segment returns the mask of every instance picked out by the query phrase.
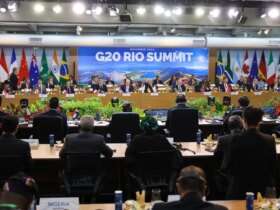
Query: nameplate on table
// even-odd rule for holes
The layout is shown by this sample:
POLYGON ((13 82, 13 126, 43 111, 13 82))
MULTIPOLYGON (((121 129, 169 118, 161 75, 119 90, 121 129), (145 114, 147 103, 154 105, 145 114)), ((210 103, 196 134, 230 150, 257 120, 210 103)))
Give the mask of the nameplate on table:
POLYGON ((64 209, 71 210, 79 210, 79 198, 77 197, 66 197, 64 198, 40 198, 40 204, 38 207, 39 210, 66 210, 64 209))
POLYGON ((203 95, 207 96, 211 96, 212 94, 212 92, 203 92, 203 95))
POLYGON ((121 95, 127 97, 131 96, 131 93, 124 93, 121 95))
POLYGON ((23 141, 28 143, 32 149, 37 149, 39 146, 39 139, 20 139, 23 141))
POLYGON ((104 93, 98 93, 97 96, 101 97, 105 97, 107 95, 104 93))
POLYGON ((39 98, 47 98, 49 96, 46 94, 39 94, 39 98))
POLYGON ((172 202, 181 200, 180 199, 180 195, 176 194, 174 195, 168 195, 167 202, 172 202))
POLYGON ((9 94, 4 96, 6 97, 4 98, 9 99, 14 99, 15 97, 15 95, 9 94))
POLYGON ((238 95, 240 93, 237 91, 235 92, 231 92, 231 95, 238 95))
POLYGON ((177 95, 186 95, 186 93, 184 92, 177 92, 177 95))
POLYGON ((262 95, 262 92, 254 92, 254 95, 258 96, 256 95, 262 95))
POLYGON ((151 93, 151 96, 158 96, 160 94, 156 93, 151 93))
POLYGON ((66 94, 66 97, 71 98, 75 97, 75 94, 66 94))

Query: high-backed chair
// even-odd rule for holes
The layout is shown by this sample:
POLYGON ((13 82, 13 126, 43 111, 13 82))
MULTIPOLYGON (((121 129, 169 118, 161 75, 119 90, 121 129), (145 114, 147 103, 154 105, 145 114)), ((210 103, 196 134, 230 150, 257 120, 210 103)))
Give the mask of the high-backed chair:
POLYGON ((40 143, 45 144, 49 143, 49 136, 50 134, 54 134, 55 138, 55 140, 61 140, 63 139, 65 134, 63 121, 62 117, 56 116, 48 116, 40 115, 42 116, 38 116, 33 119, 33 132, 34 138, 38 138, 40 143))
POLYGON ((63 164, 63 175, 64 187, 68 196, 77 196, 81 198, 87 198, 89 197, 91 201, 95 200, 95 199, 98 194, 100 187, 100 185, 106 173, 106 167, 104 167, 104 163, 101 164, 102 159, 100 157, 100 153, 66 153, 63 159, 62 158, 63 164))
POLYGON ((126 134, 129 133, 133 136, 134 135, 140 133, 140 125, 139 127, 140 121, 139 116, 137 113, 129 112, 124 112, 122 113, 116 113, 112 115, 112 119, 109 128, 109 132, 111 136, 110 141, 110 142, 115 143, 125 143, 126 141, 126 134))
POLYGON ((175 185, 175 179, 177 175, 178 166, 174 164, 176 164, 176 153, 173 149, 173 151, 156 151, 142 152, 137 154, 133 167, 129 169, 129 173, 130 177, 136 181, 138 188, 146 190, 149 195, 152 189, 162 189, 162 196, 166 196, 171 193, 174 193, 175 185))
POLYGON ((196 134, 198 130, 198 112, 196 109, 186 108, 175 108, 177 109, 169 110, 168 121, 168 126, 167 128, 169 132, 170 136, 174 137, 175 142, 176 141, 195 141, 196 139, 196 134))

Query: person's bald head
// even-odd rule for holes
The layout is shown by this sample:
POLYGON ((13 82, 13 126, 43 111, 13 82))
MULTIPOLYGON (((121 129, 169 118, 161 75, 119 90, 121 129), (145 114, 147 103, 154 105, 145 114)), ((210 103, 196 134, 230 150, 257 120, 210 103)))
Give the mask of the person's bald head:
POLYGON ((233 115, 229 117, 228 122, 228 127, 230 131, 235 130, 242 130, 244 127, 244 123, 242 119, 239 115, 233 115))
POLYGON ((194 166, 189 166, 182 169, 178 178, 176 182, 177 190, 181 197, 183 197, 187 195, 187 194, 191 192, 195 192, 196 193, 202 197, 204 196, 206 191, 207 185, 206 176, 204 172, 201 168, 194 166))
POLYGON ((88 115, 85 115, 81 117, 80 122, 80 130, 86 132, 91 132, 93 130, 94 124, 94 118, 92 116, 88 115))

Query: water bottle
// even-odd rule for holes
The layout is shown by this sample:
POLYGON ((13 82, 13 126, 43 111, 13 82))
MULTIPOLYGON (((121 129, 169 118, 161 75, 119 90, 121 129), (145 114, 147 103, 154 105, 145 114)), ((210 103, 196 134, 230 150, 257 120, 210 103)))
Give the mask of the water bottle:
POLYGON ((202 132, 199 128, 196 134, 196 141, 198 145, 200 145, 202 138, 202 132))
POLYGON ((54 138, 54 134, 50 134, 49 137, 49 141, 50 147, 54 147, 55 139, 54 138))
POLYGON ((129 133, 126 134, 126 139, 127 145, 129 145, 131 141, 131 134, 129 133))
POLYGON ((118 190, 119 191, 115 191, 115 210, 122 210, 123 202, 123 195, 122 191, 118 190))
POLYGON ((100 113, 98 112, 96 112, 95 119, 96 121, 100 121, 101 119, 100 113))
POLYGON ((254 193, 252 192, 247 192, 246 195, 246 210, 254 210, 254 193))

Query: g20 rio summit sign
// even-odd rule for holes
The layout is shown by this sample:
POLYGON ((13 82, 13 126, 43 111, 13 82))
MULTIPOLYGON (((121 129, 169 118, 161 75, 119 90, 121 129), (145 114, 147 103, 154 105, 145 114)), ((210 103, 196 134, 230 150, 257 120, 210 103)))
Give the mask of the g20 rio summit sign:
POLYGON ((79 78, 81 83, 87 83, 92 75, 98 75, 105 79, 109 77, 113 80, 119 82, 127 75, 136 80, 150 79, 158 75, 164 80, 167 80, 172 74, 187 75, 194 75, 197 77, 203 78, 208 76, 208 49, 204 48, 117 48, 85 47, 80 47, 78 50, 78 60, 79 78))

